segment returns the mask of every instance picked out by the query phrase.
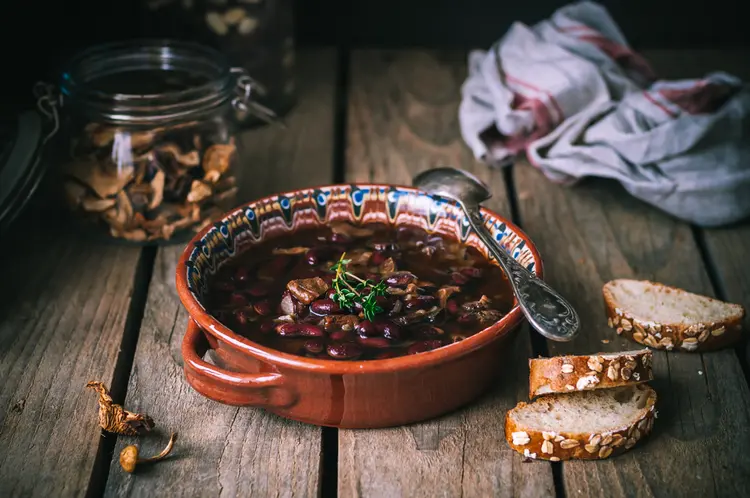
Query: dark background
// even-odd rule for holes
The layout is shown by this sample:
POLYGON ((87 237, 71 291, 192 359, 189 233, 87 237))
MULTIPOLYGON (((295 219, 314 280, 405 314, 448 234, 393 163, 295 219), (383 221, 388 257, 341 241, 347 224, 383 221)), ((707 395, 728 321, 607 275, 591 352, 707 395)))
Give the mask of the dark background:
MULTIPOLYGON (((501 36, 514 20, 531 24, 549 16, 554 10, 569 2, 550 0, 521 0, 516 2, 492 0, 380 0, 374 1, 340 0, 295 0, 295 25, 297 42, 299 46, 380 47, 472 48, 486 47, 501 36)), ((119 1, 68 0, 64 1, 5 0, 0 7, 0 33, 4 55, 3 98, 4 115, 28 105, 31 86, 37 79, 53 80, 62 62, 71 52, 91 44, 152 34, 143 32, 145 10, 141 0, 119 1)), ((639 1, 629 0, 599 2, 606 6, 634 48, 706 48, 750 46, 749 17, 740 15, 741 1, 724 0, 683 2, 666 0, 639 1)))

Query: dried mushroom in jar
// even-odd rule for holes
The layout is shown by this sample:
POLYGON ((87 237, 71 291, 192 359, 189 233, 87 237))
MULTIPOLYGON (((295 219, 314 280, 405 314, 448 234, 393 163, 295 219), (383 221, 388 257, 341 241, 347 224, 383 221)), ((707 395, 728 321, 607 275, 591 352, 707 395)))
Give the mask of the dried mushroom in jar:
POLYGON ((142 131, 132 131, 116 127, 93 123, 86 126, 82 134, 72 145, 72 160, 64 166, 64 192, 69 205, 77 212, 106 225, 112 237, 137 242, 169 240, 176 232, 190 228, 197 231, 210 223, 233 205, 237 191, 237 183, 232 166, 237 153, 234 138, 213 126, 193 122, 142 131))

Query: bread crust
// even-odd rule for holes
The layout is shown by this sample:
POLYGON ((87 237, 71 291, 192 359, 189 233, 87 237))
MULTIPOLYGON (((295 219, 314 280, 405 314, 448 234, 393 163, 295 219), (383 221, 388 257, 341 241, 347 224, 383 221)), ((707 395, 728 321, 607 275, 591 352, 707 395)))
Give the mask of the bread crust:
MULTIPOLYGON (((568 432, 560 433, 532 430, 526 427, 522 427, 513 420, 513 412, 527 406, 526 402, 521 402, 514 408, 507 412, 505 420, 505 434, 508 444, 515 450, 529 459, 537 459, 553 461, 562 461, 574 459, 583 460, 600 460, 621 454, 630 449, 651 432, 656 415, 655 406, 657 398, 656 392, 644 383, 635 387, 639 389, 648 389, 648 394, 646 404, 637 417, 628 424, 617 429, 600 433, 574 433, 568 432)), ((558 394, 551 394, 540 397, 532 403, 547 402, 553 403, 558 394)))
MULTIPOLYGON (((704 322, 692 325, 673 323, 647 322, 634 318, 628 311, 620 307, 609 288, 615 281, 609 281, 602 289, 608 326, 614 329, 616 333, 643 345, 656 349, 672 351, 677 350, 687 352, 701 352, 717 350, 732 345, 740 340, 742 333, 742 321, 745 315, 745 309, 740 305, 722 302, 724 304, 737 307, 739 311, 737 316, 718 322, 704 322)), ((641 281, 657 288, 661 287, 670 291, 682 293, 687 291, 655 282, 643 280, 641 281)), ((707 296, 703 296, 713 301, 719 301, 707 296)))
POLYGON ((550 393, 568 393, 578 391, 612 388, 637 384, 653 380, 652 365, 652 352, 647 349, 618 353, 599 353, 591 355, 561 356, 546 358, 533 358, 529 360, 529 398, 550 393))

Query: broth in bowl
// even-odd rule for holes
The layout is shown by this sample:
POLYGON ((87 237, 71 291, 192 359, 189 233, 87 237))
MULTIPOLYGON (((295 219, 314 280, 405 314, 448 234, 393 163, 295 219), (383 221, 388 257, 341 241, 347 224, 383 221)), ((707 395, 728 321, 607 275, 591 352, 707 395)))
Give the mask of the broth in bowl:
POLYGON ((507 278, 500 268, 490 263, 475 249, 451 239, 413 227, 370 224, 361 226, 338 221, 329 227, 301 230, 290 236, 264 241, 221 268, 210 283, 207 310, 229 328, 255 342, 286 353, 321 359, 348 360, 374 360, 421 353, 442 347, 475 334, 501 319, 512 308, 513 295, 507 278))

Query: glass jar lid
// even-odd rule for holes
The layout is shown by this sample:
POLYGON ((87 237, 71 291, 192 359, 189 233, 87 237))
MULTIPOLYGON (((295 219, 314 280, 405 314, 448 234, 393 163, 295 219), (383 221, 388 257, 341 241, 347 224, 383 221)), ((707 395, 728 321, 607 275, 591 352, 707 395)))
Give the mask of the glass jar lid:
POLYGON ((219 51, 194 43, 169 40, 138 40, 101 45, 88 49, 74 56, 62 76, 60 91, 63 105, 74 104, 78 110, 98 120, 115 124, 151 125, 178 120, 215 109, 230 102, 237 94, 237 81, 226 58, 219 51))

